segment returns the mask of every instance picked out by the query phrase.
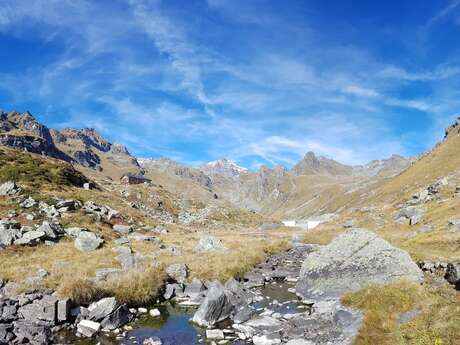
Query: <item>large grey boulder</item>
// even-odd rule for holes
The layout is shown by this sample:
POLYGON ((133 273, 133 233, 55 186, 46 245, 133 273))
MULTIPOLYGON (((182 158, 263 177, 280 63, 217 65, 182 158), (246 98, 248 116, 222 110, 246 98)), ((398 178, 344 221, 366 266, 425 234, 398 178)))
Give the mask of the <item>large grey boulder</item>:
POLYGON ((315 301, 340 297, 343 293, 357 290, 369 284, 386 284, 402 279, 415 282, 421 282, 423 278, 422 272, 416 264, 405 251, 394 247, 371 231, 359 229, 353 229, 338 236, 329 245, 322 247, 308 256, 303 263, 296 289, 297 293, 305 299, 311 301, 315 301))
POLYGON ((213 283, 206 296, 206 297, 194 315, 192 321, 200 326, 210 327, 217 323, 229 319, 235 307, 232 304, 228 293, 222 284, 217 282, 213 283))
POLYGON ((403 208, 396 214, 395 218, 396 222, 401 223, 408 221, 410 226, 411 225, 415 225, 419 223, 423 220, 424 210, 420 208, 413 206, 410 206, 403 208))
POLYGON ((14 181, 8 181, 0 185, 0 196, 12 196, 17 194, 21 191, 20 187, 18 187, 14 181))
POLYGON ((112 313, 117 309, 118 305, 117 300, 113 297, 107 297, 109 298, 104 298, 100 300, 89 305, 88 310, 89 313, 88 318, 94 321, 100 321, 112 313))
POLYGON ((16 338, 14 339, 14 343, 19 344, 44 345, 52 344, 52 333, 50 327, 47 325, 38 324, 38 323, 27 320, 18 320, 13 323, 14 329, 13 333, 15 334, 16 338))
POLYGON ((80 231, 76 239, 75 240, 74 244, 76 248, 83 252, 88 252, 96 250, 103 242, 104 241, 100 237, 93 233, 88 231, 80 231))
POLYGON ((101 322, 101 326, 105 329, 109 330, 113 330, 118 328, 128 323, 129 322, 133 319, 133 315, 130 313, 129 309, 126 304, 122 304, 124 305, 121 305, 110 314, 104 318, 101 322))
POLYGON ((57 322, 58 306, 59 300, 55 297, 47 295, 42 298, 42 299, 34 301, 33 303, 27 304, 18 309, 18 313, 23 318, 31 322, 35 322, 40 320, 49 322, 53 325, 57 322))
POLYGON ((216 251, 221 251, 226 250, 225 246, 223 245, 222 241, 212 236, 208 236, 200 239, 198 243, 194 248, 194 252, 199 253, 209 252, 216 251))
POLYGON ((0 224, 0 246, 8 246, 12 244, 15 240, 19 239, 22 235, 22 233, 20 229, 20 224, 16 222, 10 221, 1 221, 0 224))

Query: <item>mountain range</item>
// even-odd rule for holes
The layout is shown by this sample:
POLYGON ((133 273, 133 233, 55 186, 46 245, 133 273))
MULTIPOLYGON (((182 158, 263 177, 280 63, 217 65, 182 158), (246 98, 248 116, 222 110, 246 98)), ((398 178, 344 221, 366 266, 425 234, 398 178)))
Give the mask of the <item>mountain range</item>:
POLYGON ((196 184, 186 188, 201 188, 227 201, 234 206, 277 217, 291 216, 304 218, 326 212, 335 212, 343 206, 338 197, 357 190, 365 191, 369 186, 398 174, 410 165, 413 159, 396 155, 384 160, 376 160, 364 165, 353 166, 343 164, 329 158, 318 156, 309 151, 291 170, 282 166, 268 167, 262 165, 258 171, 251 171, 226 158, 194 167, 178 163, 168 158, 152 159, 139 159, 132 155, 124 145, 109 142, 94 129, 90 128, 77 129, 67 128, 60 130, 51 129, 37 121, 31 113, 7 112, 1 111, 0 116, 0 144, 69 162, 95 179, 110 179, 117 180, 125 173, 142 173, 154 180, 161 176, 176 179, 171 185, 177 184, 177 178, 185 185, 196 184))

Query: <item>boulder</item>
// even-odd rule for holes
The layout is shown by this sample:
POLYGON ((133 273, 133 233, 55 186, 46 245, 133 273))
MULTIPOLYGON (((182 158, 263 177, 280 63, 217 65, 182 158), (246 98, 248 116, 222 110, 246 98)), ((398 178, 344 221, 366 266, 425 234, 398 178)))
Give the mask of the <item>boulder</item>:
POLYGON ((95 321, 100 321, 112 313, 117 309, 118 305, 117 300, 113 297, 107 297, 109 298, 104 298, 100 300, 89 305, 88 310, 89 314, 88 315, 88 319, 95 321))
POLYGON ((192 321, 200 326, 210 327, 214 325, 219 322, 229 319, 235 307, 231 303, 231 301, 223 285, 217 282, 212 285, 207 294, 206 297, 201 305, 194 315, 192 321))
POLYGON ((21 192, 21 188, 17 186, 15 182, 13 181, 8 181, 0 185, 0 196, 12 196, 20 193, 21 192))
POLYGON ((32 230, 34 231, 28 231, 23 234, 22 237, 14 241, 15 246, 16 245, 29 245, 36 244, 47 237, 45 232, 37 230, 32 230))
POLYGON ((89 231, 83 228, 75 227, 71 227, 69 228, 65 228, 64 230, 67 236, 77 238, 79 234, 83 231, 89 231))
POLYGON ((18 239, 22 236, 22 232, 18 229, 14 227, 9 227, 8 225, 4 224, 0 224, 0 246, 7 246, 12 245, 14 241, 18 239))
POLYGON ((13 343, 20 344, 43 345, 47 345, 52 343, 51 339, 52 337, 51 331, 49 326, 45 325, 38 324, 34 322, 26 320, 18 320, 13 323, 14 331, 13 331, 16 336, 13 343))
POLYGON ((104 318, 101 322, 101 326, 105 329, 109 330, 113 330, 118 328, 128 323, 133 319, 133 315, 130 313, 129 309, 125 303, 116 309, 111 313, 104 318))
POLYGON ((459 281, 460 277, 457 267, 454 264, 450 263, 447 266, 445 275, 444 277, 449 283, 454 285, 459 281))
POLYGON ((82 320, 78 323, 77 328, 77 332, 86 337, 92 337, 98 333, 101 327, 100 323, 89 320, 82 320))
POLYGON ((222 241, 212 236, 208 236, 200 239, 198 243, 194 248, 194 252, 198 253, 202 253, 216 251, 222 251, 227 249, 223 245, 222 241))
POLYGON ((88 231, 81 231, 76 239, 74 244, 76 248, 83 252, 88 252, 96 250, 103 242, 103 241, 100 237, 93 233, 88 231))
POLYGON ((41 226, 37 229, 37 231, 41 231, 45 233, 47 239, 55 239, 60 235, 64 234, 64 231, 60 224, 55 223, 51 223, 44 221, 41 226))
POLYGON ((423 278, 422 272, 406 252, 394 247, 371 231, 359 229, 353 229, 338 236, 328 245, 322 247, 308 256, 302 265, 299 280, 296 287, 297 294, 309 301, 314 301, 340 297, 343 293, 358 290, 368 284, 384 284, 403 279, 415 282, 421 282, 423 278))
POLYGON ((179 284, 167 284, 164 292, 163 297, 165 300, 169 300, 174 297, 175 297, 177 291, 178 292, 182 292, 183 290, 182 286, 179 284))
POLYGON ((58 300, 56 297, 47 295, 42 298, 42 299, 33 301, 33 303, 27 304, 19 308, 18 313, 20 315, 26 320, 33 322, 41 320, 42 321, 46 321, 53 325, 57 322, 58 300))
POLYGON ((207 330, 206 331, 206 338, 209 340, 223 340, 224 338, 224 334, 223 330, 219 329, 209 329, 207 330))
POLYGON ((171 265, 166 268, 166 272, 169 277, 175 281, 179 283, 184 283, 186 280, 188 276, 189 270, 188 268, 185 264, 181 263, 177 263, 171 265))
POLYGON ((408 220, 409 221, 409 225, 415 225, 417 224, 423 219, 424 211, 423 209, 413 206, 410 206, 403 208, 396 214, 395 218, 398 223, 403 223, 403 222, 408 220))
POLYGON ((7 324, 0 323, 0 344, 10 344, 12 340, 15 336, 12 332, 13 330, 13 326, 11 323, 7 324))
POLYGON ((206 290, 206 288, 204 285, 199 279, 195 278, 194 278, 191 283, 186 285, 184 292, 184 295, 193 299, 198 297, 204 293, 202 292, 206 290))
POLYGON ((128 234, 132 232, 133 230, 134 229, 130 226, 128 225, 117 224, 113 225, 113 231, 123 234, 128 234))
POLYGON ((59 210, 61 212, 69 211, 73 211, 78 209, 82 207, 82 204, 77 200, 70 199, 68 200, 59 201, 55 206, 55 208, 59 210))

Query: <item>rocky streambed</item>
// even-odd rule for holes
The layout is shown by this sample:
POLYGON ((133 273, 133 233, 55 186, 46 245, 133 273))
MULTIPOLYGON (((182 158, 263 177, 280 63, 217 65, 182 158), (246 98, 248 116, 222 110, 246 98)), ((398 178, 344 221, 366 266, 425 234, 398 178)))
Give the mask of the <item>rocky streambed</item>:
POLYGON ((361 318, 360 314, 344 307, 336 300, 323 302, 317 305, 305 304, 296 293, 296 288, 302 263, 309 254, 316 250, 317 246, 305 245, 297 245, 285 252, 271 257, 248 273, 241 282, 232 279, 223 284, 216 282, 203 282, 195 280, 188 284, 171 283, 165 287, 165 298, 172 297, 170 301, 154 307, 160 311, 159 315, 152 316, 145 310, 137 311, 136 320, 118 331, 91 339, 83 339, 76 337, 73 333, 65 332, 56 337, 56 342, 86 345, 105 344, 118 344, 175 345, 208 343, 213 344, 298 344, 349 344, 358 330, 361 318))
MULTIPOLYGON (((341 235, 326 246, 297 244, 287 251, 271 257, 265 262, 258 265, 240 281, 231 279, 224 284, 220 282, 203 282, 197 279, 187 282, 177 269, 177 279, 164 286, 163 297, 165 303, 148 308, 130 309, 124 305, 119 305, 111 298, 105 298, 85 308, 76 308, 70 312, 73 322, 72 326, 54 326, 54 344, 104 345, 139 344, 150 345, 221 344, 246 344, 265 345, 278 344, 301 345, 341 345, 352 344, 361 324, 362 316, 359 311, 349 309, 340 303, 340 298, 346 291, 354 291, 369 284, 383 284, 402 279, 421 282, 423 273, 404 251, 396 248, 370 231, 352 229, 341 235)), ((4 329, 14 344, 13 332, 18 338, 17 329, 27 336, 35 336, 30 343, 43 344, 43 328, 29 329, 27 325, 38 325, 29 318, 34 316, 54 318, 58 315, 65 319, 69 302, 41 296, 35 302, 19 301, 7 302, 15 306, 7 306, 3 300, 3 318, 9 315, 13 323, 4 329), (57 309, 50 309, 47 300, 52 300, 57 309)), ((0 326, 0 344, 3 330, 0 326)))

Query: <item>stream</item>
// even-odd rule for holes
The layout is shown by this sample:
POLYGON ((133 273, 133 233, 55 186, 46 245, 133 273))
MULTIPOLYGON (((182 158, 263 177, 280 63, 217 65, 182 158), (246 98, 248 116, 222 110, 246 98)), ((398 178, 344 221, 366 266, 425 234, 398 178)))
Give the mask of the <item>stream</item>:
MULTIPOLYGON (((133 329, 127 332, 127 336, 121 339, 117 339, 115 335, 101 335, 92 339, 86 339, 78 338, 72 331, 65 331, 57 337, 56 342, 79 345, 133 345, 142 344, 145 339, 152 337, 159 337, 162 341, 164 345, 195 345, 202 344, 206 341, 205 336, 205 329, 196 326, 190 321, 197 308, 184 308, 173 302, 169 302, 156 306, 151 306, 158 308, 161 312, 161 317, 153 318, 147 314, 140 316, 138 320, 134 321, 130 325, 133 329)), ((256 295, 263 297, 252 305, 260 312, 269 309, 274 312, 282 314, 291 313, 301 310, 305 310, 305 306, 299 302, 295 293, 287 291, 295 287, 295 283, 283 282, 272 282, 263 287, 254 288, 253 291, 256 295)), ((250 343, 236 339, 225 343, 231 345, 241 345, 250 343)), ((231 329, 228 324, 222 323, 218 328, 225 329, 231 329)))
POLYGON ((153 318, 147 314, 138 315, 136 319, 121 330, 123 334, 103 333, 96 338, 88 339, 78 338, 74 332, 66 331, 57 335, 54 343, 82 345, 138 345, 150 338, 159 338, 162 345, 230 344, 239 345, 256 343, 255 337, 261 337, 257 344, 277 344, 286 343, 291 339, 312 339, 308 344, 348 344, 360 320, 358 316, 343 308, 338 301, 315 304, 315 308, 303 303, 295 293, 295 287, 299 274, 301 265, 307 255, 314 250, 313 246, 301 245, 271 257, 246 274, 241 284, 251 296, 250 308, 253 314, 242 322, 222 321, 212 328, 220 330, 220 336, 214 339, 207 332, 206 328, 201 328, 190 322, 197 308, 184 307, 174 300, 148 308, 159 308, 161 317, 153 318))

